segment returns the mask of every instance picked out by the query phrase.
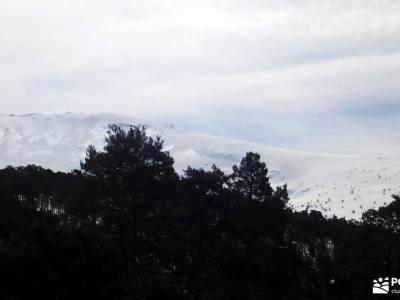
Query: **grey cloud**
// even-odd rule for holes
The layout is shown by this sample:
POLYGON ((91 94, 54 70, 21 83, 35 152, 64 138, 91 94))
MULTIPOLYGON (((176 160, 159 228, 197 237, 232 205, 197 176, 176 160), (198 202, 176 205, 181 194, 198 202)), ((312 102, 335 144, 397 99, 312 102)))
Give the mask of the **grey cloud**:
MULTIPOLYGON (((295 135, 299 128, 310 128, 316 123, 306 121, 316 114, 322 120, 330 116, 333 122, 344 111, 358 116, 359 132, 369 123, 361 117, 371 118, 371 112, 360 109, 365 106, 384 105, 389 101, 397 101, 400 93, 398 85, 400 77, 400 2, 385 0, 323 1, 310 0, 262 1, 164 1, 90 0, 86 1, 44 0, 38 3, 26 0, 4 2, 0 15, 0 86, 1 110, 7 112, 57 112, 70 111, 127 113, 143 118, 159 118, 171 121, 178 120, 188 126, 198 127, 202 120, 210 132, 221 126, 232 126, 220 132, 234 132, 250 139, 263 140, 262 135, 234 125, 239 112, 246 112, 249 119, 258 120, 258 131, 280 127, 295 135)), ((322 124, 321 136, 332 133, 331 126, 322 124)), ((283 143, 292 138, 288 135, 283 143)))

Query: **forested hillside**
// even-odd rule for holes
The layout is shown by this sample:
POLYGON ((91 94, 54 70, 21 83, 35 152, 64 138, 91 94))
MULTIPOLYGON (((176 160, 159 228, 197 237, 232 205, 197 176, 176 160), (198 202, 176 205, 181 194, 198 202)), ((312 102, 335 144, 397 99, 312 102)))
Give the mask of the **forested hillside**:
POLYGON ((114 125, 110 127, 104 150, 89 147, 80 169, 69 173, 55 172, 32 165, 18 168, 10 167, 0 170, 0 299, 265 299, 371 299, 372 279, 383 274, 396 274, 400 267, 400 243, 399 230, 400 198, 396 196, 391 204, 380 209, 367 211, 360 222, 334 218, 326 220, 320 212, 310 211, 295 212, 290 209, 287 186, 271 187, 267 166, 257 153, 248 152, 228 175, 215 166, 208 170, 188 167, 182 177, 177 174, 173 166, 174 160, 164 148, 161 138, 149 137, 143 127, 131 127, 128 131, 114 125))
MULTIPOLYGON (((331 150, 327 153, 318 152, 316 144, 307 151, 294 150, 290 147, 280 148, 278 142, 262 143, 251 142, 238 138, 231 138, 227 135, 216 136, 202 128, 198 131, 177 125, 116 114, 92 114, 74 113, 52 114, 0 114, 0 169, 9 165, 18 166, 33 164, 57 171, 68 172, 79 167, 80 160, 84 160, 87 147, 94 144, 99 150, 104 147, 108 124, 116 124, 127 131, 134 124, 146 125, 146 134, 154 138, 160 134, 164 141, 164 149, 169 151, 174 160, 174 169, 180 176, 187 167, 210 169, 214 163, 225 173, 231 173, 233 164, 238 164, 245 153, 250 151, 258 153, 268 165, 270 182, 273 187, 287 184, 291 200, 290 205, 295 212, 307 209, 321 211, 324 217, 341 217, 360 220, 364 212, 371 208, 376 209, 390 202, 390 195, 400 193, 400 152, 397 148, 385 147, 385 151, 377 152, 369 147, 354 147, 350 153, 344 150, 331 150)), ((267 131, 263 135, 267 138, 273 132, 267 131)), ((371 141, 375 146, 380 143, 371 141)))

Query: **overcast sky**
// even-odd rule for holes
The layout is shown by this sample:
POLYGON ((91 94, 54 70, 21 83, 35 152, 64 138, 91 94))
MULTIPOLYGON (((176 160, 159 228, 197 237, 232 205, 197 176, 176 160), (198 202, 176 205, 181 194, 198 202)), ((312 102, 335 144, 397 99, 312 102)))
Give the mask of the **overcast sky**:
POLYGON ((280 146, 328 151, 337 149, 350 150, 356 145, 367 145, 371 140, 400 145, 400 26, 400 0, 307 0, 233 0, 229 1, 207 0, 190 1, 81 0, 4 0, 0 12, 0 110, 7 113, 96 112, 123 113, 146 119, 161 119, 183 126, 280 146))

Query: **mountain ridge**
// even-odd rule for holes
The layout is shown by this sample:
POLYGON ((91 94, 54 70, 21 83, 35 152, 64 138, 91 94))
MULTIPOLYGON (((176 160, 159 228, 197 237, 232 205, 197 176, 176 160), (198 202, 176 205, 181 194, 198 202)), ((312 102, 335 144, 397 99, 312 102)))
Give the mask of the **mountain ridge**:
POLYGON ((208 169, 214 163, 226 172, 230 172, 232 165, 237 164, 247 151, 259 152, 270 171, 272 185, 288 184, 293 208, 297 210, 312 209, 322 211, 324 215, 359 219, 364 210, 391 202, 390 194, 400 192, 400 185, 396 182, 400 175, 399 155, 391 153, 364 155, 326 154, 294 150, 264 145, 236 139, 222 137, 180 128, 173 125, 144 120, 126 115, 70 113, 56 114, 29 114, 19 115, 2 113, 0 117, 0 167, 35 164, 58 171, 68 171, 78 168, 80 161, 84 159, 86 148, 91 144, 98 148, 102 148, 109 123, 125 127, 139 124, 146 126, 150 136, 160 135, 165 142, 165 149, 170 151, 175 160, 175 168, 180 174, 188 166, 208 169))

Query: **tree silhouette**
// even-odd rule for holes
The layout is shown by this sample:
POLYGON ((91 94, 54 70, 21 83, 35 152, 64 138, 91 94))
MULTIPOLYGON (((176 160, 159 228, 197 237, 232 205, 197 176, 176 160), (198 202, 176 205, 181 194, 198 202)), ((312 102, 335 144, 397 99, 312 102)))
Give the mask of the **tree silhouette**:
POLYGON ((184 171, 185 176, 183 180, 187 186, 188 190, 204 195, 218 195, 222 193, 227 184, 227 176, 217 167, 213 164, 211 171, 206 171, 203 169, 196 169, 189 167, 184 171))
POLYGON ((252 152, 248 152, 241 162, 239 166, 233 166, 233 172, 231 176, 231 181, 233 189, 239 192, 244 195, 248 199, 252 200, 263 201, 270 200, 272 196, 273 191, 269 182, 268 173, 265 163, 260 161, 260 155, 252 152))
POLYGON ((116 125, 110 125, 104 151, 98 152, 94 146, 89 146, 85 160, 81 165, 82 170, 88 175, 94 176, 105 184, 109 191, 127 194, 164 197, 172 192, 177 178, 173 165, 174 161, 168 152, 163 150, 163 142, 159 136, 155 138, 147 136, 145 127, 133 126, 126 131, 122 128, 116 125))
POLYGON ((287 184, 282 185, 284 186, 278 186, 273 193, 274 199, 275 199, 281 202, 282 204, 286 206, 289 201, 289 194, 287 188, 287 184))

